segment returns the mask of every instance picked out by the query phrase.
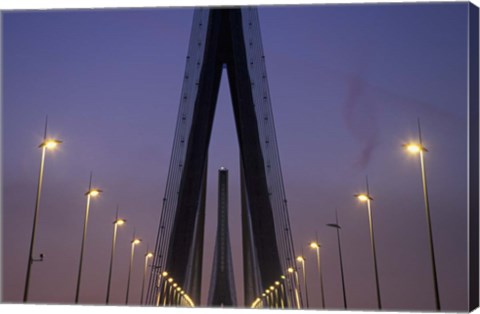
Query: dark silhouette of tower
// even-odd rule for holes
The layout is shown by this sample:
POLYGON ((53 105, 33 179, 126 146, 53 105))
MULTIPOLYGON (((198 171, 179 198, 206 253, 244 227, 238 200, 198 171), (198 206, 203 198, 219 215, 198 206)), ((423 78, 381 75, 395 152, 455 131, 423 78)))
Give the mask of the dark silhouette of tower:
POLYGON ((217 229, 210 287, 207 306, 237 306, 235 285, 230 240, 228 222, 228 170, 223 167, 219 169, 218 184, 218 206, 217 229))
POLYGON ((276 140, 257 11, 251 7, 221 9, 196 9, 194 15, 181 98, 169 172, 157 238, 154 265, 150 279, 148 299, 151 304, 160 290, 158 282, 159 274, 164 270, 184 289, 195 303, 199 303, 201 296, 200 292, 202 267, 206 185, 208 150, 221 77, 225 69, 227 73, 234 112, 240 153, 240 166, 242 197, 242 227, 245 305, 249 306, 267 288, 280 279, 288 267, 295 267, 293 244, 276 140))

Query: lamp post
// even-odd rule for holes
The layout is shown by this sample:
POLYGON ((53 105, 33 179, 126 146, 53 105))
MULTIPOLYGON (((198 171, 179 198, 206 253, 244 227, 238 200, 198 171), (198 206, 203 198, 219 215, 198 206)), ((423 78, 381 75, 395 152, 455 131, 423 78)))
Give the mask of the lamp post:
POLYGON ((134 232, 133 237, 131 243, 131 251, 129 268, 127 284, 126 296, 126 300, 125 302, 126 306, 128 304, 129 294, 130 281, 133 264, 134 254, 135 245, 137 245, 141 243, 141 239, 135 237, 135 233, 134 232))
POLYGON ((28 258, 26 277, 24 292, 23 302, 27 302, 28 297, 30 277, 31 271, 31 267, 34 261, 43 261, 43 255, 41 254, 39 259, 33 259, 33 250, 35 241, 36 229, 38 217, 38 213, 41 193, 43 178, 44 166, 46 151, 48 149, 52 150, 57 147, 57 145, 62 143, 62 141, 54 139, 47 139, 47 128, 48 120, 46 120, 45 125, 44 138, 42 142, 39 146, 42 150, 41 158, 40 169, 37 188, 37 193, 34 214, 34 218, 28 258))
POLYGON ((181 293, 182 291, 181 287, 177 287, 176 290, 176 295, 175 302, 177 306, 180 306, 181 297, 181 293))
POLYGON ((165 305, 165 301, 164 303, 165 297, 167 284, 167 280, 168 272, 164 271, 163 271, 161 275, 161 278, 158 284, 157 304, 158 307, 162 302, 164 306, 165 305), (162 283, 163 281, 163 288, 161 287, 162 283))
POLYGON ((374 199, 369 195, 368 181, 367 177, 366 185, 367 189, 367 193, 355 194, 354 196, 358 198, 360 201, 368 203, 367 204, 368 216, 369 220, 370 234, 372 250, 373 253, 374 267, 376 286, 377 301, 379 309, 382 309, 379 282, 377 264, 375 244, 373 223, 371 209, 371 201, 374 199))
POLYGON ((174 282, 171 286, 171 288, 170 305, 171 305, 175 306, 176 304, 175 303, 176 289, 178 285, 178 284, 174 282))
POLYGON ((347 309, 347 304, 346 293, 344 277, 343 263, 342 256, 341 248, 340 235, 340 230, 341 228, 338 221, 338 216, 337 211, 335 211, 336 215, 336 223, 330 223, 326 225, 328 226, 336 229, 339 255, 340 266, 341 274, 342 286, 343 294, 344 308, 347 309))
POLYGON ((174 279, 170 277, 165 283, 165 292, 164 301, 164 305, 170 305, 171 299, 170 300, 171 288, 172 284, 174 280, 174 279), (168 293, 167 290, 167 284, 168 286, 168 293))
POLYGON ((143 304, 143 300, 145 281, 147 271, 148 263, 148 259, 153 257, 153 253, 148 251, 148 247, 145 256, 144 270, 143 274, 142 285, 141 294, 140 303, 143 304))
POLYGON ((99 195, 102 191, 102 190, 94 188, 91 187, 92 181, 92 172, 90 175, 89 188, 85 195, 87 199, 85 214, 82 240, 81 247, 80 259, 76 290, 75 303, 78 303, 79 299, 80 286, 82 269, 83 259, 84 248, 86 237, 87 227, 89 214, 89 210, 91 197, 95 197, 99 195))
POLYGON ((280 294, 277 293, 278 298, 279 302, 278 302, 281 309, 284 309, 285 307, 284 299, 285 297, 283 285, 280 281, 275 281, 276 288, 277 290, 280 289, 280 294))
POLYGON ((301 309, 301 301, 299 295, 299 284, 298 275, 296 271, 293 267, 289 267, 286 271, 290 274, 292 274, 293 278, 295 297, 298 310, 299 309, 301 309))
POLYGON ((322 304, 322 308, 325 308, 325 302, 324 289, 322 272, 320 254, 320 249, 321 245, 317 242, 311 242, 309 245, 311 248, 316 250, 317 260, 317 268, 319 275, 320 284, 320 288, 322 304))
POLYGON ((418 119, 418 124, 419 142, 415 143, 411 142, 403 145, 407 151, 413 154, 419 154, 420 160, 423 191, 424 199, 425 211, 427 223, 427 230, 429 238, 430 258, 431 256, 432 271, 436 310, 441 311, 439 292, 435 258, 433 239, 429 203, 427 186, 426 169, 425 171, 424 153, 428 151, 422 143, 420 123, 418 119))
POLYGON ((156 306, 159 306, 161 301, 161 297, 162 293, 161 289, 162 283, 164 280, 166 283, 166 279, 165 278, 168 274, 169 273, 165 271, 160 274, 159 273, 157 284, 156 303, 155 301, 156 306))
POLYGON ((185 292, 186 291, 182 290, 180 291, 179 304, 181 307, 183 300, 185 292))
POLYGON ((269 287, 269 289, 271 294, 272 304, 272 308, 278 308, 278 302, 277 298, 278 294, 277 295, 276 290, 274 286, 273 285, 269 287))
POLYGON ((309 306, 308 289, 307 286, 306 275, 305 260, 306 259, 302 256, 298 256, 296 260, 301 263, 302 267, 303 276, 303 280, 305 292, 306 303, 306 307, 308 310, 309 306))
POLYGON ((111 254, 108 279, 107 287, 106 300, 106 304, 109 304, 110 289, 111 283, 111 278, 112 272, 113 262, 115 251, 117 234, 117 230, 118 226, 120 226, 126 223, 126 220, 118 218, 118 206, 115 219, 113 223, 114 227, 113 228, 113 236, 111 254))
POLYGON ((272 301, 270 295, 270 291, 271 290, 267 289, 265 291, 266 296, 267 304, 269 308, 272 308, 272 301))

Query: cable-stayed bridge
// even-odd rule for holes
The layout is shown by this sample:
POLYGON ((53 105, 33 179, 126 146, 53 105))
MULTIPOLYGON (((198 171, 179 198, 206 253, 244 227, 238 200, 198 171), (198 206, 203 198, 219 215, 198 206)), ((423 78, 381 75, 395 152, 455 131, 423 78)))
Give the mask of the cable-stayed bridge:
POLYGON ((198 8, 194 13, 174 140, 165 193, 158 231, 154 258, 145 303, 158 306, 171 305, 194 306, 200 304, 201 294, 208 151, 221 77, 224 68, 228 76, 240 152, 242 238, 244 307, 257 307, 300 308, 298 277, 296 273, 295 256, 276 138, 257 9, 250 7, 219 9, 198 8))

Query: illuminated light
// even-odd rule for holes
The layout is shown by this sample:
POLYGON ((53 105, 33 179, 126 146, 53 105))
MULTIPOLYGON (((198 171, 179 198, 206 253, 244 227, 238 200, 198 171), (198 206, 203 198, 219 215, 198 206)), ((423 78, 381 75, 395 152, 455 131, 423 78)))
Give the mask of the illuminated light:
POLYGON ((153 257, 153 253, 149 252, 150 253, 146 254, 146 257, 149 258, 153 257))
POLYGON ((269 288, 268 290, 267 288, 265 291, 266 294, 269 294, 270 292, 269 288))
POLYGON ((290 267, 286 270, 290 273, 294 273, 294 269, 291 267, 290 267))
POLYGON ((45 142, 45 147, 48 149, 53 149, 57 147, 58 143, 54 140, 49 140, 45 142))
POLYGON ((54 149, 57 145, 57 143, 52 141, 50 141, 46 143, 45 146, 48 149, 54 149))
POLYGON ((142 240, 137 238, 133 240, 132 241, 131 243, 135 245, 140 244, 142 240))
POLYGON ((87 195, 94 197, 98 196, 99 194, 103 192, 102 190, 98 189, 91 189, 84 194, 87 195))
POLYGON ((46 140, 42 142, 39 146, 40 148, 45 147, 47 149, 53 150, 54 149, 60 144, 62 143, 62 141, 54 139, 46 139, 46 140))
POLYGON ((297 259, 298 262, 304 262, 305 259, 301 256, 298 256, 297 259))
POLYGON ((270 290, 272 291, 276 288, 274 286, 270 286, 270 290))
POLYGON ((308 245, 313 249, 318 249, 320 247, 318 243, 316 242, 312 242, 308 245))
POLYGON ((179 293, 182 295, 186 294, 185 293, 183 290, 179 293))
POLYGON ((169 278, 168 281, 170 283, 172 283, 173 282, 173 278, 169 278))
POLYGON ((407 151, 413 154, 416 154, 422 151, 426 151, 426 150, 421 144, 413 143, 407 143, 409 144, 404 144, 403 147, 405 147, 407 151))
POLYGON ((173 287, 175 288, 179 285, 177 283, 173 283, 173 287))
POLYGON ((180 292, 181 290, 180 286, 179 288, 178 286, 176 290, 180 292))
POLYGON ((360 201, 364 202, 365 201, 369 201, 367 200, 372 199, 366 194, 358 194, 354 196, 357 197, 360 201))
POLYGON ((275 285, 279 286, 280 284, 280 282, 279 281, 275 281, 275 285))
POLYGON ((168 277, 168 272, 164 271, 162 274, 162 276, 166 277, 167 275, 168 277))
POLYGON ((283 275, 280 276, 281 279, 285 279, 286 277, 283 275))
POLYGON ((114 225, 115 224, 120 226, 126 223, 126 220, 122 219, 118 219, 114 221, 114 225))
POLYGON ((262 296, 265 297, 267 295, 264 293, 262 293, 262 296))

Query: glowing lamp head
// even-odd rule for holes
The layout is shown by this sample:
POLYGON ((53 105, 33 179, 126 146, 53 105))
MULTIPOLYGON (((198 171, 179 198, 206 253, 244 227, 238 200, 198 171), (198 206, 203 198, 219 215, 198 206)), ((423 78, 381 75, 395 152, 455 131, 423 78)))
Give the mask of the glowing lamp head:
POLYGON ((119 226, 124 225, 126 222, 126 220, 122 219, 117 219, 114 221, 114 225, 115 224, 119 226))
POLYGON ((180 290, 180 294, 183 295, 186 293, 182 290, 181 292, 180 290))
POLYGON ((411 143, 404 144, 403 146, 409 153, 413 154, 417 154, 421 152, 422 151, 428 151, 427 149, 420 144, 411 142, 411 143))
POLYGON ((279 286, 280 284, 280 282, 279 281, 275 281, 275 285, 279 286))
POLYGON ((179 287, 178 286, 176 290, 179 292, 181 291, 181 288, 179 287))
POLYGON ((46 139, 45 141, 41 143, 39 147, 46 147, 44 148, 52 150, 55 149, 60 143, 61 145, 62 141, 54 139, 46 139))
POLYGON ((172 283, 173 282, 173 278, 169 278, 168 281, 170 283, 172 283))
POLYGON ((57 144, 57 143, 53 141, 49 141, 45 143, 45 147, 48 149, 52 149, 56 148, 57 144))
POLYGON ((315 249, 317 249, 321 246, 316 242, 312 242, 309 244, 310 248, 315 249))
POLYGON ((262 293, 262 296, 265 297, 267 295, 264 293, 262 293))
POLYGON ((164 277, 168 276, 168 272, 164 271, 163 273, 162 271, 162 276, 164 276, 164 277))
POLYGON ((360 193, 362 194, 356 194, 355 197, 357 197, 360 201, 365 202, 372 199, 368 194, 360 193))
POLYGON ((136 238, 131 241, 131 242, 133 245, 137 245, 141 243, 141 239, 136 238))
POLYGON ((265 291, 266 294, 269 294, 270 292, 269 288, 268 290, 267 288, 265 291))
POLYGON ((146 254, 146 258, 152 258, 153 257, 153 253, 149 252, 146 254))
POLYGON ((88 196, 95 197, 99 195, 99 194, 103 192, 102 190, 98 189, 91 189, 84 194, 88 196))
POLYGON ((416 144, 408 144, 406 147, 407 150, 411 153, 419 153, 421 150, 420 146, 416 144))
POLYGON ((177 283, 173 283, 173 287, 175 288, 179 285, 177 283))
POLYGON ((304 262, 305 261, 304 257, 300 256, 299 256, 295 259, 299 262, 304 262))
POLYGON ((280 278, 283 279, 281 280, 286 279, 285 275, 281 275, 280 278))
POLYGON ((290 267, 287 269, 288 273, 294 273, 294 269, 291 267, 290 267))
POLYGON ((272 291, 276 288, 274 286, 270 286, 270 290, 272 291))

